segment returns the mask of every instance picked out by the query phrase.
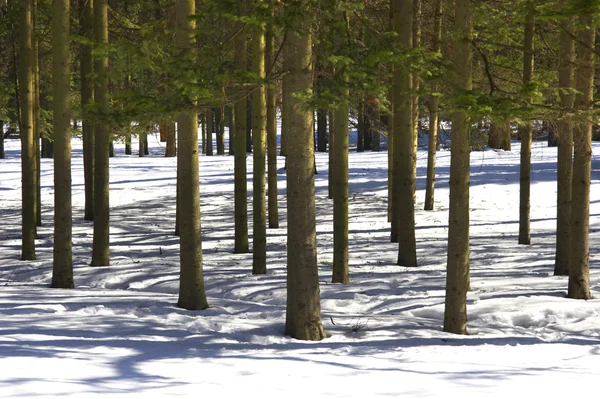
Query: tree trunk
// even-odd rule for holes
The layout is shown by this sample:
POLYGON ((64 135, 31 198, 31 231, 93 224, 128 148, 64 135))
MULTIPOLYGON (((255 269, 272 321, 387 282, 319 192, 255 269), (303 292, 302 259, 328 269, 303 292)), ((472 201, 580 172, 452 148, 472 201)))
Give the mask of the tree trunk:
MULTIPOLYGON (((95 133, 94 202, 94 228, 92 262, 91 266, 108 266, 110 261, 109 234, 109 143, 109 130, 100 117, 95 122, 95 133)), ((108 56, 97 56, 93 67, 97 77, 94 92, 94 98, 101 114, 107 113, 109 109, 108 88, 108 56)), ((107 0, 95 0, 93 12, 93 23, 94 36, 97 43, 102 44, 108 44, 108 37, 107 0)))
POLYGON ((287 240, 287 293, 285 333, 295 339, 317 341, 326 337, 321 321, 320 296, 317 261, 314 168, 314 135, 311 112, 307 110, 305 104, 295 94, 307 94, 311 92, 312 82, 312 41, 309 33, 312 22, 311 10, 305 9, 299 14, 299 8, 308 8, 303 2, 294 2, 295 7, 289 8, 293 22, 293 26, 286 36, 287 46, 285 57, 285 68, 288 72, 287 85, 289 92, 286 121, 289 132, 287 139, 289 147, 295 149, 288 154, 287 186, 288 225, 287 240))
POLYGON ((364 108, 364 103, 362 99, 358 102, 357 109, 357 147, 356 152, 364 152, 365 149, 364 144, 365 121, 364 108))
MULTIPOLYGON (((403 226, 397 230, 398 244, 398 265, 411 267, 417 266, 414 209, 414 189, 415 185, 414 168, 414 158, 416 157, 414 143, 413 115, 412 108, 413 101, 410 92, 412 88, 413 80, 410 70, 405 67, 397 67, 394 72, 395 87, 394 118, 394 176, 393 191, 395 208, 392 217, 397 218, 397 226, 403 226)), ((412 48, 412 34, 413 13, 412 0, 394 0, 394 27, 399 36, 402 46, 406 49, 412 48)))
POLYGON ((212 108, 208 107, 205 114, 206 116, 206 156, 214 156, 213 143, 214 121, 212 108))
MULTIPOLYGON (((266 94, 267 107, 266 114, 267 122, 266 129, 267 141, 268 179, 268 218, 269 228, 279 228, 278 203, 278 190, 277 159, 277 131, 276 108, 276 90, 273 88, 268 88, 266 94)), ((271 76, 274 68, 275 52, 274 33, 270 25, 266 33, 266 40, 265 59, 267 71, 267 76, 271 76)))
POLYGON ((216 110, 215 114, 216 134, 216 139, 217 155, 225 155, 224 131, 224 109, 222 106, 214 109, 216 110))
POLYGON ((176 142, 175 125, 174 121, 169 120, 164 123, 166 135, 166 144, 165 157, 175 157, 177 152, 176 149, 176 142))
MULTIPOLYGON (((177 118, 177 124, 179 128, 177 182, 179 193, 178 198, 180 213, 185 216, 180 219, 180 276, 179 297, 177 306, 189 310, 200 310, 208 307, 204 286, 202 258, 202 248, 198 154, 198 126, 197 113, 193 108, 181 113, 177 118)), ((193 32, 195 23, 188 18, 196 13, 194 0, 177 0, 176 7, 176 19, 177 23, 176 38, 177 45, 180 49, 189 51, 193 46, 193 32)))
MULTIPOLYGON (((418 73, 412 73, 412 91, 416 93, 412 98, 412 112, 413 120, 412 124, 413 132, 413 141, 414 151, 413 164, 412 166, 414 179, 416 183, 416 166, 418 146, 419 120, 419 98, 418 94, 420 87, 420 77, 418 73)), ((422 0, 413 0, 413 24, 412 28, 413 38, 413 48, 417 48, 420 46, 421 38, 421 16, 422 0)), ((414 184, 413 187, 413 196, 416 203, 416 184, 414 184)))
POLYGON ((345 284, 349 283, 349 275, 348 264, 349 260, 348 249, 348 235, 349 231, 348 222, 348 157, 349 135, 348 117, 349 109, 347 101, 349 97, 348 78, 341 70, 343 82, 340 88, 340 95, 344 102, 335 112, 335 128, 336 134, 331 151, 333 164, 331 170, 332 175, 333 219, 334 228, 333 235, 334 240, 333 257, 333 271, 332 282, 345 284))
POLYGON ((329 116, 329 136, 328 161, 328 199, 333 199, 333 182, 334 180, 333 173, 334 175, 333 168, 334 161, 333 152, 335 136, 335 113, 330 111, 329 116))
MULTIPOLYGON (((246 92, 243 87, 240 90, 240 99, 235 102, 234 107, 234 143, 235 147, 234 154, 234 178, 235 210, 235 238, 234 253, 249 253, 248 234, 247 186, 246 143, 246 125, 247 121, 246 116, 246 92)), ((237 72, 243 73, 247 70, 246 55, 246 34, 242 23, 238 34, 235 38, 235 68, 237 72)), ((245 0, 238 0, 240 15, 245 15, 245 0)))
POLYGON ((586 26, 593 26, 583 29, 577 33, 577 58, 576 87, 575 109, 579 112, 579 116, 574 125, 573 137, 574 141, 573 171, 572 180, 572 196, 570 238, 570 264, 568 292, 568 297, 575 299, 590 299, 589 230, 590 208, 590 194, 592 151, 592 121, 594 78, 594 52, 596 28, 592 23, 590 14, 586 13, 581 22, 586 26))
POLYGON ((5 158, 4 139, 4 121, 2 120, 0 120, 0 159, 4 159, 5 158))
MULTIPOLYGON (((437 94, 440 90, 440 86, 438 82, 434 82, 431 87, 432 93, 429 105, 429 121, 428 144, 428 157, 425 200, 424 206, 424 210, 433 210, 434 206, 434 195, 436 175, 436 163, 437 147, 439 131, 439 97, 437 94)), ((436 0, 434 8, 434 35, 432 49, 436 54, 441 52, 442 29, 443 7, 443 0, 436 0)))
MULTIPOLYGON (((37 30, 38 0, 34 0, 33 5, 33 42, 32 40, 34 74, 33 78, 34 96, 33 112, 34 128, 34 146, 35 168, 34 176, 35 194, 35 212, 36 226, 42 226, 41 209, 41 147, 40 143, 41 133, 40 85, 39 49, 39 42, 37 30)), ((37 228, 36 235, 37 237, 37 228)))
POLYGON ((32 18, 33 0, 21 0, 19 14, 20 24, 19 83, 21 106, 20 128, 22 156, 22 249, 21 260, 35 260, 36 213, 35 192, 35 171, 34 112, 34 90, 33 39, 33 22, 32 18))
MULTIPOLYGON (((254 91, 252 95, 252 114, 253 118, 252 128, 253 150, 253 274, 266 274, 266 193, 265 169, 266 163, 266 91, 265 86, 261 84, 254 91)), ((265 79, 265 30, 263 24, 254 28, 252 38, 252 64, 253 72, 261 79, 265 79)))
POLYGON ((501 150, 510 151, 511 149, 511 131, 510 120, 506 120, 501 122, 494 122, 490 124, 489 132, 488 137, 488 147, 492 149, 497 149, 501 150))
MULTIPOLYGON (((94 211, 94 144, 94 126, 87 114, 86 108, 93 102, 93 97, 94 93, 92 76, 93 71, 92 50, 92 45, 82 43, 80 48, 81 52, 80 59, 81 92, 82 124, 83 150, 84 177, 85 193, 84 220, 89 221, 93 221, 94 211)), ((93 0, 79 0, 80 22, 80 34, 88 40, 93 40, 93 0)))
MULTIPOLYGON (((530 235, 530 217, 531 163, 532 135, 532 124, 529 120, 525 125, 519 128, 521 139, 520 181, 520 191, 519 244, 529 245, 531 240, 530 235)), ((533 79, 534 57, 534 14, 535 10, 532 2, 528 6, 525 28, 524 49, 523 84, 526 88, 533 79)), ((527 102, 532 101, 529 98, 527 102)))
MULTIPOLYGON (((465 111, 459 109, 453 113, 451 133, 452 137, 450 179, 450 194, 446 288, 444 322, 443 331, 456 334, 467 334, 467 315, 466 302, 469 285, 469 212, 470 158, 469 129, 470 121, 465 111)), ((473 6, 471 0, 456 0, 456 12, 454 25, 454 30, 456 34, 454 44, 454 65, 456 72, 455 82, 459 91, 472 91, 472 56, 471 47, 473 27, 473 6)))
POLYGON ((52 38, 54 111, 53 128, 55 144, 54 163, 54 182, 55 192, 53 271, 51 287, 56 288, 73 288, 72 245, 71 167, 70 107, 70 62, 69 39, 70 19, 69 21, 70 7, 69 0, 55 0, 52 4, 52 38))
POLYGON ((138 156, 141 157, 145 157, 146 153, 146 150, 145 145, 147 141, 146 137, 147 133, 143 132, 145 133, 139 133, 138 138, 139 142, 138 143, 138 156))
POLYGON ((317 152, 327 152, 327 111, 323 109, 317 109, 317 152))
POLYGON ((554 136, 558 146, 557 177, 557 225, 554 275, 569 275, 570 239, 571 206, 572 196, 571 197, 573 166, 573 130, 572 119, 570 114, 573 110, 574 96, 572 91, 574 82, 575 42, 571 36, 573 29, 572 24, 566 21, 561 23, 559 65, 559 78, 561 115, 557 123, 554 136))

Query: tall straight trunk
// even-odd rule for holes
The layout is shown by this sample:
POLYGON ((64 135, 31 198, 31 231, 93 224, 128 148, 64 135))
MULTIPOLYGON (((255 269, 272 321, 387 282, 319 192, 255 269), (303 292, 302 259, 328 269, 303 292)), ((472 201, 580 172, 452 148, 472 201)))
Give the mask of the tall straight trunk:
POLYGON ((363 128, 364 134, 363 132, 364 148, 366 150, 373 150, 373 142, 372 129, 373 123, 372 116, 370 112, 370 108, 367 101, 366 102, 367 98, 364 98, 363 103, 363 124, 364 122, 363 128))
POLYGON ((511 131, 510 120, 505 120, 503 121, 495 122, 491 123, 489 130, 488 139, 488 147, 492 149, 499 149, 507 151, 511 151, 511 144, 510 140, 511 136, 511 131))
POLYGON ((575 108, 580 114, 574 126, 573 138, 574 144, 570 238, 570 263, 568 291, 568 297, 575 299, 590 299, 589 229, 590 209, 590 189, 591 181, 593 104, 594 76, 594 52, 596 28, 592 22, 590 14, 586 14, 581 21, 585 26, 592 26, 588 28, 584 28, 577 33, 577 67, 575 87, 578 93, 575 99, 575 108))
MULTIPOLYGON (((93 72, 92 49, 92 45, 88 43, 82 43, 80 48, 81 52, 80 57, 81 93, 82 125, 83 149, 84 183, 85 200, 84 211, 84 220, 92 222, 94 214, 94 142, 94 125, 87 114, 86 109, 94 100, 94 94, 92 74, 93 72)), ((80 22, 80 34, 91 42, 93 38, 93 0, 79 0, 80 22)))
POLYGON ((334 131, 335 133, 335 119, 334 112, 329 112, 329 131, 328 136, 329 134, 328 163, 328 199, 333 199, 333 166, 334 160, 333 155, 333 151, 335 136, 334 131))
POLYGON ((0 159, 4 159, 5 158, 4 141, 4 121, 2 120, 0 120, 0 159))
POLYGON ((251 96, 248 96, 247 100, 246 117, 247 122, 246 129, 246 135, 247 137, 246 142, 247 146, 246 151, 248 152, 252 152, 252 147, 253 143, 252 136, 252 101, 251 96))
MULTIPOLYGON (((94 179, 94 228, 92 262, 91 266, 108 266, 110 261, 109 232, 109 150, 109 130, 100 117, 95 120, 95 139, 94 148, 95 152, 94 179)), ((103 55, 96 57, 94 64, 95 75, 97 76, 94 92, 95 101, 101 114, 107 113, 109 108, 108 89, 108 57, 103 55)), ((107 0, 94 0, 93 21, 94 38, 98 44, 108 44, 108 37, 107 0)))
POLYGON ((145 147, 147 140, 147 134, 148 133, 144 132, 143 133, 139 133, 138 138, 138 156, 141 157, 145 157, 146 153, 146 149, 145 147))
POLYGON ((349 231, 348 222, 348 157, 349 135, 348 117, 349 109, 348 104, 349 92, 347 75, 343 74, 343 82, 340 88, 340 95, 343 99, 343 105, 338 108, 335 112, 335 128, 336 136, 331 149, 333 162, 331 171, 332 175, 333 219, 334 228, 333 233, 334 238, 333 259, 333 269, 332 282, 345 284, 349 283, 349 274, 348 265, 349 261, 348 248, 348 235, 349 231))
MULTIPOLYGON (((265 86, 261 84, 254 91, 252 95, 252 107, 253 169, 253 274, 266 274, 266 200, 266 92, 265 86)), ((252 64, 253 72, 261 79, 265 79, 265 28, 262 24, 254 28, 252 36, 252 64)), ((257 0, 260 4, 263 0, 257 0)))
MULTIPOLYGON (((398 244, 398 264, 404 266, 417 266, 414 209, 414 194, 415 178, 413 172, 414 159, 416 155, 413 140, 414 135, 412 106, 413 102, 410 92, 412 88, 413 79, 409 67, 401 66, 394 71, 395 90, 394 115, 394 169, 393 184, 394 208, 392 217, 397 218, 397 226, 403 226, 397 230, 398 244)), ((413 12, 412 0, 394 0, 394 29, 398 34, 401 45, 406 49, 412 49, 412 34, 413 12)))
MULTIPOLYGON (((40 85, 40 80, 39 40, 37 30, 38 0, 34 0, 33 5, 33 54, 34 76, 34 106, 33 110, 34 124, 34 146, 35 168, 34 176, 35 194, 35 210, 36 226, 42 226, 41 209, 41 147, 40 143, 41 133, 41 126, 40 85)), ((37 228, 36 233, 37 236, 37 228)))
POLYGON ((35 260, 36 213, 35 192, 35 171, 34 114, 34 82, 33 37, 33 22, 32 18, 33 6, 33 0, 21 0, 20 4, 19 17, 20 23, 19 82, 21 110, 20 127, 22 159, 22 248, 21 260, 35 260))
MULTIPOLYGON (((277 164, 277 131, 276 108, 276 89, 270 86, 266 92, 266 123, 268 175, 268 220, 269 228, 279 228, 278 203, 278 187, 277 164)), ((265 62, 267 70, 266 72, 268 76, 272 76, 274 67, 275 55, 275 40, 272 27, 269 25, 266 34, 265 62)))
POLYGON ((381 151, 381 137, 380 133, 381 129, 381 117, 379 105, 376 99, 371 103, 370 112, 370 116, 371 122, 370 126, 372 138, 372 150, 377 152, 381 151))
MULTIPOLYGON (((196 110, 191 109, 181 112, 177 118, 177 124, 179 128, 177 182, 179 192, 178 199, 181 214, 186 216, 180 219, 180 274, 179 297, 177 306, 189 310, 200 310, 208 307, 204 286, 200 208, 199 168, 198 163, 198 123, 196 110)), ((176 42, 179 49, 189 51, 194 47, 193 31, 195 24, 189 17, 195 14, 195 0, 176 0, 176 19, 177 23, 176 42)))
MULTIPOLYGON (((281 82, 281 118, 280 155, 286 157, 287 155, 287 148, 288 126, 287 116, 290 112, 289 108, 290 102, 289 94, 290 96, 289 85, 289 73, 284 73, 281 82)), ((288 50, 288 46, 286 40, 288 34, 286 34, 286 38, 284 38, 282 51, 284 59, 286 58, 286 54, 288 50)), ((285 63, 283 72, 287 72, 285 69, 285 63)), ((286 159, 286 169, 287 167, 287 157, 286 159)))
POLYGON ((217 111, 215 112, 216 128, 216 147, 217 155, 225 155, 224 131, 224 107, 222 106, 214 109, 217 111))
POLYGON ((73 288, 72 245, 71 155, 70 124, 70 51, 69 47, 70 11, 70 0, 55 0, 52 4, 52 38, 54 113, 53 128, 55 145, 54 158, 54 182, 55 192, 53 268, 51 287, 56 288, 73 288))
MULTIPOLYGON (((434 82, 431 87, 432 94, 430 98, 429 109, 428 155, 425 199, 424 210, 433 210, 434 207, 436 171, 436 164, 437 146, 439 131, 439 97, 437 94, 440 90, 440 86, 438 82, 434 82)), ((436 0, 434 7, 434 18, 432 52, 441 53, 442 28, 443 8, 443 0, 436 0)))
POLYGON ((235 155, 234 136, 234 120, 233 107, 234 106, 230 105, 225 108, 225 112, 227 117, 228 135, 229 144, 228 145, 228 154, 232 156, 235 155))
POLYGON ((287 45, 285 56, 285 68, 288 72, 287 85, 289 92, 286 120, 288 131, 288 145, 293 151, 288 152, 287 185, 288 226, 287 239, 287 293, 285 333, 295 339, 316 341, 326 337, 321 321, 320 296, 317 259, 314 169, 314 132, 311 112, 296 94, 310 94, 312 85, 312 40, 309 32, 312 23, 311 10, 305 9, 298 14, 299 8, 307 8, 306 3, 295 1, 296 7, 289 7, 293 25, 286 37, 287 45))
MULTIPOLYGON (((467 315, 466 302, 469 285, 469 209, 470 163, 469 127, 470 121, 465 111, 459 109, 453 113, 451 133, 452 137, 450 179, 450 194, 446 288, 444 322, 443 331, 456 334, 467 334, 467 315)), ((472 90, 472 55, 471 46, 473 30, 473 6, 471 0, 456 0, 456 10, 454 28, 456 34, 454 44, 454 57, 453 61, 456 72, 455 81, 459 92, 472 90)))
MULTIPOLYGON (((415 94, 412 98, 412 112, 413 120, 412 124, 413 132, 413 137, 414 155, 412 168, 415 181, 416 182, 416 162, 417 158, 416 156, 418 149, 419 115, 419 95, 415 94)), ((422 0, 413 0, 413 24, 412 28, 413 32, 413 48, 417 48, 420 46, 421 38, 421 16, 422 0)), ((412 90, 416 93, 420 91, 420 77, 418 73, 412 73, 412 90)), ((413 195, 416 199, 416 184, 413 187, 413 195)))
POLYGON ((561 114, 556 127, 556 140, 558 144, 557 179, 557 225, 554 275, 569 275, 570 239, 571 206, 572 198, 573 150, 573 128, 572 119, 570 114, 573 110, 574 96, 572 91, 574 82, 575 42, 572 36, 573 27, 571 23, 562 22, 560 35, 559 76, 559 94, 560 98, 561 114))
MULTIPOLYGON (((246 141, 246 92, 243 87, 240 90, 240 99, 235 102, 234 107, 234 144, 235 148, 234 153, 234 182, 235 222, 235 236, 234 253, 249 253, 248 234, 247 186, 246 141)), ((241 23, 239 34, 235 37, 235 70, 241 73, 245 72, 247 68, 246 55, 246 34, 241 23)), ((240 15, 245 15, 245 0, 238 0, 240 15)))
MULTIPOLYGON (((520 180, 519 235, 518 244, 529 245, 531 240, 530 235, 530 217, 531 163, 532 137, 532 123, 529 121, 519 128, 521 139, 520 180)), ((528 7, 525 26, 524 48, 523 71, 523 84, 526 88, 533 79, 534 57, 534 15, 535 9, 533 3, 529 3, 528 7)), ((531 98, 525 101, 530 102, 531 98)))
POLYGON ((202 154, 206 154, 207 139, 206 124, 206 116, 204 112, 201 112, 198 117, 199 117, 199 123, 201 131, 201 140, 202 154))
MULTIPOLYGON (((125 133, 125 154, 128 155, 132 155, 131 134, 131 133, 130 129, 127 129, 125 133)), ((129 74, 125 77, 124 82, 124 89, 126 90, 130 90, 131 84, 131 75, 129 74)), ((127 13, 127 6, 125 6, 125 9, 127 13)))
POLYGON ((394 126, 394 93, 396 89, 394 86, 395 81, 392 77, 392 81, 388 90, 388 100, 390 104, 390 110, 388 114, 387 139, 388 149, 388 155, 387 159, 388 163, 387 184, 388 182, 388 201, 387 212, 388 220, 391 224, 391 242, 397 242, 397 223, 396 219, 392 217, 393 211, 393 167, 394 161, 393 152, 394 140, 393 136, 394 126))
POLYGON ((214 121, 212 108, 207 108, 205 113, 206 123, 206 156, 214 156, 213 143, 214 121))

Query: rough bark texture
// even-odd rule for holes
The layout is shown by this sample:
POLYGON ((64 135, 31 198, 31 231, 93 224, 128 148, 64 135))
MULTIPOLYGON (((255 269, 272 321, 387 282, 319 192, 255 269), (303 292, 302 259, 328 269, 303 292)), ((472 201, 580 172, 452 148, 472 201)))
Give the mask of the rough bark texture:
POLYGON ((36 170, 34 134, 34 99, 33 30, 32 12, 33 8, 33 0, 24 0, 19 2, 20 6, 19 12, 20 28, 19 81, 21 108, 20 131, 21 136, 22 166, 22 247, 21 260, 35 260, 36 213, 35 192, 35 176, 36 170))
MULTIPOLYGON (((93 89, 93 81, 91 75, 93 73, 92 48, 91 44, 81 44, 80 64, 81 86, 81 107, 83 111, 82 125, 83 151, 85 203, 84 208, 84 220, 89 221, 93 221, 94 195, 94 126, 91 120, 86 114, 85 110, 93 101, 94 90, 93 89)), ((79 0, 80 22, 80 34, 89 40, 93 40, 93 0, 79 0)))
POLYGON ((72 247, 71 165, 70 108, 69 104, 70 96, 70 60, 69 43, 70 15, 69 0, 54 0, 52 6, 52 37, 54 112, 53 127, 55 145, 54 158, 54 197, 55 201, 54 222, 53 271, 51 286, 55 288, 73 288, 72 247))
POLYGON ((573 164, 573 127, 572 120, 569 114, 573 110, 574 96, 572 91, 574 82, 575 42, 572 37, 572 25, 564 21, 561 25, 560 40, 560 51, 559 78, 561 115, 556 125, 555 138, 558 145, 557 178, 557 225, 554 275, 569 275, 570 242, 571 200, 573 164))
MULTIPOLYGON (((234 182, 235 222, 235 236, 234 253, 249 253, 248 232, 247 187, 246 142, 246 102, 245 91, 242 91, 241 97, 234 105, 234 144, 235 148, 234 153, 234 182)), ((246 71, 246 34, 242 27, 235 39, 235 68, 240 73, 246 71)), ((245 0, 239 0, 239 7, 241 16, 245 14, 244 10, 245 0)))
POLYGON ((165 157, 175 157, 177 153, 176 148, 176 144, 175 121, 166 121, 164 124, 165 128, 166 138, 166 144, 165 157))
MULTIPOLYGON (((276 89, 271 87, 267 89, 266 95, 267 107, 267 112, 266 116, 267 120, 266 130, 267 140, 268 180, 268 218, 269 228, 279 228, 278 202, 277 149, 277 133, 276 96, 276 89)), ((265 58, 267 74, 271 76, 274 65, 275 55, 274 36, 272 28, 268 27, 266 35, 266 41, 265 58)))
MULTIPOLYGON (((398 265, 411 267, 417 266, 414 209, 414 189, 415 185, 414 164, 416 158, 414 143, 413 114, 412 110, 413 100, 410 94, 413 82, 412 74, 408 68, 398 67, 394 72, 395 87, 396 91, 394 106, 394 174, 393 192, 395 209, 392 217, 397 218, 398 256, 398 265)), ((412 47, 413 0, 394 0, 394 28, 398 35, 401 45, 408 50, 412 47)))
MULTIPOLYGON (((345 284, 349 283, 348 257, 348 234, 349 230, 348 223, 348 148, 349 144, 348 121, 348 103, 343 103, 345 104, 335 111, 335 124, 336 137, 333 142, 332 153, 333 166, 332 164, 333 184, 332 190, 333 202, 334 233, 333 263, 333 271, 332 282, 345 284)), ((343 98, 349 98, 349 90, 346 85, 340 88, 340 93, 343 98)), ((343 80, 348 81, 345 75, 343 80)))
POLYGON ((307 93, 311 91, 312 83, 312 67, 311 63, 312 49, 310 34, 311 18, 311 10, 304 10, 301 17, 292 14, 298 13, 297 7, 305 7, 298 0, 289 6, 293 18, 297 18, 292 30, 287 34, 287 47, 285 60, 286 68, 289 72, 287 84, 290 93, 286 116, 289 133, 287 138, 289 147, 295 149, 288 154, 287 189, 288 222, 287 243, 288 250, 287 257, 287 296, 285 333, 294 338, 302 340, 320 340, 326 337, 321 322, 320 295, 317 264, 314 171, 314 141, 312 116, 300 99, 292 94, 297 93, 307 93))
MULTIPOLYGON (((33 109, 34 131, 34 159, 35 157, 34 183, 35 189, 34 194, 36 226, 42 226, 41 189, 41 147, 40 149, 41 127, 40 82, 40 76, 39 41, 37 29, 38 1, 33 1, 33 51, 34 81, 34 102, 33 109)), ((36 235, 37 237, 37 228, 36 235)))
POLYGON ((510 119, 505 121, 491 123, 489 130, 488 137, 488 148, 509 151, 511 150, 511 132, 510 119))
MULTIPOLYGON (((109 238, 109 130, 102 122, 101 116, 95 122, 95 139, 94 148, 95 152, 94 179, 94 234, 93 241, 92 266, 108 266, 110 261, 109 238)), ((100 56, 95 59, 94 68, 97 77, 94 92, 95 101, 101 113, 107 113, 109 108, 108 87, 108 56, 100 56)), ((94 5, 93 29, 96 42, 102 44, 108 43, 107 0, 95 0, 94 5)))
MULTIPOLYGON (((179 131, 179 142, 177 164, 178 203, 181 214, 186 216, 180 219, 180 274, 179 297, 177 306, 189 310, 200 310, 208 307, 204 286, 202 262, 202 238, 201 234, 198 144, 198 127, 197 112, 191 109, 181 113, 177 118, 177 123, 179 131)), ((193 46, 193 31, 195 23, 188 18, 195 13, 195 0, 177 0, 176 7, 176 19, 177 23, 176 40, 178 48, 184 51, 189 51, 193 46)))
MULTIPOLYGON (((264 85, 259 85, 252 94, 252 111, 253 167, 253 274, 266 274, 266 200, 266 90, 264 85)), ((252 65, 253 71, 260 79, 265 79, 265 43, 264 26, 262 25, 254 28, 252 39, 252 65)))
MULTIPOLYGON (((438 82, 434 82, 431 87, 432 93, 429 105, 429 120, 428 143, 428 156, 425 199, 424 210, 433 210, 434 207, 436 171, 436 162, 439 121, 439 96, 436 94, 440 91, 440 86, 438 82)), ((437 52, 441 52, 442 29, 443 7, 443 0, 436 0, 434 7, 434 33, 432 51, 437 52)))
MULTIPOLYGON (((449 221, 446 289, 444 322, 443 331, 462 335, 467 333, 467 321, 466 298, 469 285, 469 200, 470 170, 469 120, 465 112, 460 110, 455 112, 452 117, 452 140, 451 155, 449 221)), ((455 82, 459 91, 467 91, 472 89, 472 58, 471 45, 473 26, 473 12, 471 0, 456 0, 455 28, 456 38, 454 44, 454 56, 453 61, 456 72, 455 82)))
MULTIPOLYGON (((570 265, 568 291, 568 297, 575 299, 590 299, 589 252, 590 187, 591 181, 592 141, 594 70, 594 54, 590 49, 594 50, 596 27, 581 30, 577 35, 577 57, 576 88, 575 109, 579 112, 578 119, 574 125, 574 146, 572 188, 571 222, 570 233, 570 265)), ((586 26, 593 26, 590 15, 586 14, 582 19, 586 26)))
POLYGON ((216 110, 215 114, 216 118, 216 147, 217 155, 225 155, 224 128, 225 127, 224 120, 225 116, 224 115, 224 107, 222 106, 215 109, 216 110))
MULTIPOLYGON (((529 245, 531 240, 530 235, 530 217, 531 163, 532 137, 532 124, 530 120, 526 124, 520 127, 521 145, 520 174, 519 240, 519 244, 529 245)), ((528 86, 532 80, 533 76, 534 58, 534 7, 532 2, 528 8, 525 26, 523 77, 523 85, 528 86)))

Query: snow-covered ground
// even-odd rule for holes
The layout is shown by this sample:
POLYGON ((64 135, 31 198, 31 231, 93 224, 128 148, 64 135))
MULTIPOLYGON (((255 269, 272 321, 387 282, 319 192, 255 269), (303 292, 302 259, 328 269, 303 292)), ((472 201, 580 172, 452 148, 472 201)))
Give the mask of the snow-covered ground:
MULTIPOLYGON (((176 308, 178 283, 178 239, 174 236, 176 159, 162 157, 163 149, 154 136, 150 138, 151 157, 123 156, 121 144, 111 162, 111 267, 90 268, 92 224, 82 220, 83 192, 81 141, 75 138, 73 166, 75 290, 49 289, 52 260, 52 218, 53 186, 51 160, 42 160, 43 227, 39 228, 37 262, 20 262, 20 165, 18 141, 6 141, 7 159, 0 161, 0 398, 186 397, 315 398, 515 397, 558 398, 594 394, 600 380, 600 300, 580 301, 565 299, 567 278, 553 276, 556 182, 556 151, 540 142, 534 143, 532 174, 532 246, 518 246, 518 181, 519 143, 513 143, 513 152, 472 152, 471 217, 472 290, 469 294, 469 337, 442 333, 447 230, 449 151, 439 152, 435 211, 423 211, 426 153, 419 152, 417 229, 419 269, 395 266, 396 246, 388 242, 386 153, 350 153, 350 285, 331 284, 332 242, 332 203, 327 198, 327 154, 317 154, 317 205, 319 255, 323 324, 330 337, 320 342, 299 342, 283 336, 285 312, 285 244, 286 224, 284 159, 279 159, 281 229, 268 231, 268 276, 251 276, 251 254, 233 254, 233 158, 229 156, 200 157, 204 262, 209 309, 195 313, 176 308)), ((598 187, 599 165, 594 160, 591 217, 592 294, 600 297, 600 271, 598 267, 600 198, 598 187)), ((251 196, 251 155, 248 188, 251 196)))

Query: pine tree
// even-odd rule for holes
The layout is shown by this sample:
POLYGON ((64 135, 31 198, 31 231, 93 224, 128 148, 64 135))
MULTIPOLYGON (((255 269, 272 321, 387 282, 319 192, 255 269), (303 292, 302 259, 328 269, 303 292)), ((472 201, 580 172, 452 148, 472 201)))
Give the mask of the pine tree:
POLYGON ((19 17, 20 24, 19 79, 21 116, 20 121, 22 163, 22 249, 21 260, 35 260, 36 213, 35 192, 35 176, 36 170, 35 165, 34 120, 34 88, 33 31, 33 0, 20 0, 19 17))
POLYGON ((69 24, 70 8, 68 0, 54 0, 53 4, 52 33, 53 73, 54 113, 53 128, 55 145, 54 150, 54 185, 55 189, 54 240, 52 288, 73 288, 72 247, 71 167, 70 106, 70 79, 69 24))
MULTIPOLYGON (((95 138, 94 147, 95 153, 94 162, 94 234, 93 241, 92 266, 108 266, 110 262, 110 239, 109 222, 110 218, 109 199, 109 130, 102 117, 95 119, 95 138)), ((109 110, 108 85, 108 57, 105 53, 97 56, 94 63, 94 70, 97 77, 94 89, 94 98, 101 114, 107 114, 109 110)), ((106 0, 95 0, 93 7, 93 25, 94 37, 98 46, 108 45, 108 8, 106 0)))
MULTIPOLYGON (((180 219, 180 274, 179 297, 177 306, 189 310, 200 310, 208 307, 204 286, 202 258, 202 243, 200 209, 199 171, 198 160, 198 123, 196 110, 190 109, 180 113, 176 120, 179 131, 177 166, 178 203, 181 214, 186 216, 180 219)), ((191 51, 194 42, 193 33, 195 23, 189 18, 195 14, 195 5, 194 0, 176 0, 176 19, 177 23, 176 38, 177 47, 182 53, 191 51)))
MULTIPOLYGON (((93 70, 92 47, 89 43, 82 43, 80 49, 81 99, 81 106, 83 114, 82 123, 83 149, 84 177, 85 195, 84 216, 84 220, 92 221, 94 217, 94 152, 94 126, 91 120, 86 113, 86 109, 93 101, 94 92, 92 76, 93 70)), ((79 0, 80 22, 80 35, 91 41, 93 38, 93 0, 79 0)))
MULTIPOLYGON (((467 333, 467 321, 466 298, 469 285, 469 196, 470 174, 469 118, 464 110, 456 110, 452 116, 452 137, 450 179, 450 191, 447 270, 444 322, 443 331, 462 335, 467 333)), ((456 72, 455 80, 458 92, 469 92, 472 88, 472 53, 471 48, 473 29, 473 12, 471 0, 456 0, 454 27, 456 38, 454 42, 454 54, 453 61, 456 72)))
POLYGON ((316 341, 326 337, 321 321, 320 298, 316 244, 316 226, 315 205, 313 117, 299 96, 311 93, 312 83, 312 45, 311 34, 312 14, 305 2, 295 0, 286 5, 286 15, 291 21, 291 27, 286 36, 287 44, 284 57, 285 69, 289 75, 286 81, 286 88, 290 94, 286 99, 288 103, 285 108, 286 128, 288 129, 287 144, 292 151, 288 152, 287 183, 288 230, 287 235, 287 296, 285 333, 293 338, 316 341))
MULTIPOLYGON (((268 192, 268 222, 269 228, 279 228, 278 195, 277 155, 277 124, 276 111, 277 95, 275 86, 269 86, 266 92, 266 102, 267 106, 266 113, 267 158, 268 192)), ((275 68, 275 38, 272 24, 269 24, 267 30, 265 38, 265 54, 266 72, 268 76, 272 76, 275 68)))

